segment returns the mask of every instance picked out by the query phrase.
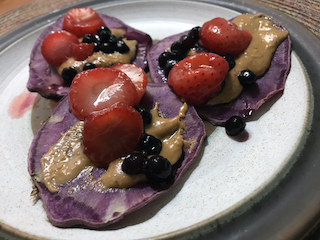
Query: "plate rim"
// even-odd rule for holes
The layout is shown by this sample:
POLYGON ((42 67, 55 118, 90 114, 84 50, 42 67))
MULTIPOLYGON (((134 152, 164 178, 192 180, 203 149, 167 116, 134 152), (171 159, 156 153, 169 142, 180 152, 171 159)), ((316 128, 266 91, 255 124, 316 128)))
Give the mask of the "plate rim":
MULTIPOLYGON (((251 12, 255 13, 262 12, 274 17, 285 25, 289 30, 295 51, 300 58, 302 62, 309 62, 305 69, 310 79, 320 73, 320 65, 316 61, 320 56, 320 51, 315 49, 308 51, 307 46, 320 43, 318 38, 301 24, 277 11, 258 3, 251 1, 234 0, 230 2, 225 2, 221 0, 201 1, 196 1, 186 0, 190 2, 199 2, 212 4, 241 12, 251 12), (305 43, 301 45, 301 36, 303 36, 305 43)), ((188 228, 182 229, 167 234, 156 236, 160 238, 185 237, 193 232, 196 237, 203 236, 212 237, 212 233, 218 239, 222 236, 220 232, 224 232, 224 237, 220 239, 248 239, 248 235, 259 237, 259 239, 268 239, 266 238, 261 238, 261 230, 258 226, 262 226, 268 222, 266 218, 261 218, 261 215, 248 209, 244 214, 229 222, 222 225, 218 224, 218 228, 212 229, 210 218, 205 220, 188 228), (251 226, 250 233, 241 231, 246 224, 251 226), (255 220, 252 219, 253 214, 257 214, 255 220), (226 232, 221 230, 226 228, 230 229, 226 232), (242 224, 239 224, 239 219, 241 219, 242 224), (205 233, 210 231, 209 235, 205 233), (255 228, 251 223, 254 223, 255 228)), ((73 4, 59 9, 35 18, 4 35, 0 37, 0 53, 10 46, 12 42, 18 40, 23 34, 23 29, 34 30, 47 24, 46 19, 58 18, 70 9, 74 7, 90 6, 97 7, 106 3, 100 0, 92 0, 73 4)), ((284 190, 276 186, 266 197, 256 204, 255 208, 259 208, 259 212, 265 212, 280 208, 272 208, 278 205, 272 199, 271 194, 275 193, 284 198, 281 199, 288 201, 289 196, 282 196, 284 190)), ((297 166, 305 166, 305 171, 310 170, 304 161, 304 164, 301 159, 311 154, 305 147, 301 153, 299 158, 288 174, 279 184, 289 186, 297 182, 292 177, 292 175, 296 176, 301 175, 297 166)), ((314 139, 318 139, 315 133, 314 129, 319 129, 315 126, 315 122, 320 119, 319 113, 316 109, 317 105, 316 90, 319 90, 319 84, 311 81, 314 90, 315 106, 314 115, 312 121, 312 128, 307 140, 307 146, 310 150, 310 142, 316 143, 314 139)), ((287 233, 288 239, 294 236, 301 235, 306 229, 315 224, 316 218, 310 212, 309 214, 313 221, 310 221, 294 231, 288 231, 292 234, 287 233)), ((0 223, 1 229, 6 231, 10 234, 11 229, 15 230, 21 237, 33 237, 32 235, 14 228, 3 223, 0 223)), ((315 198, 320 202, 320 193, 315 198)), ((297 194, 297 192, 291 192, 290 196, 297 194)), ((309 178, 313 180, 320 180, 320 178, 309 178)), ((269 228, 267 236, 271 236, 269 228)), ((120 2, 115 0, 107 2, 120 2)), ((35 236, 36 240, 41 238, 35 236)), ((125 2, 135 2, 133 1, 122 1, 125 2)), ((184 0, 174 0, 182 2, 184 0)), ((310 162, 315 163, 310 158, 310 162)), ((300 199, 300 203, 305 202, 300 199)), ((273 221, 269 218, 269 223, 273 221)), ((283 209, 285 213, 287 208, 283 209)), ((320 170, 320 166, 316 169, 320 170)))

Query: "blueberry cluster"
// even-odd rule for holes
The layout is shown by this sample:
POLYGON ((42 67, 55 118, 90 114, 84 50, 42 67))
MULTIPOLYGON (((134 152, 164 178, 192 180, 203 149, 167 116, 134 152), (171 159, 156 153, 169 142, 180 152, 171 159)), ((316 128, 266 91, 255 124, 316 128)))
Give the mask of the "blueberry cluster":
POLYGON ((126 53, 130 50, 126 43, 120 38, 119 40, 115 35, 112 34, 110 29, 109 28, 105 26, 101 26, 98 30, 96 35, 88 34, 86 34, 83 38, 82 42, 85 43, 92 43, 95 45, 94 49, 95 53, 100 51, 107 54, 117 52, 122 53, 126 53))
MULTIPOLYGON (((122 169, 125 173, 130 174, 145 174, 149 183, 154 186, 164 186, 173 179, 174 174, 173 167, 169 161, 165 158, 159 155, 159 154, 162 149, 162 141, 153 136, 145 133, 144 134, 136 151, 126 156, 123 161, 122 165, 122 169)), ((151 119, 152 117, 149 111, 144 108, 140 106, 134 107, 139 111, 143 118, 144 123, 147 124, 151 123, 151 119)))
MULTIPOLYGON (((61 75, 62 78, 68 86, 70 86, 74 78, 78 72, 77 71, 74 67, 67 67, 63 69, 61 75)), ((93 63, 88 62, 84 64, 82 71, 89 70, 87 69, 92 69, 96 68, 96 65, 93 63)))
POLYGON ((185 57, 190 49, 193 48, 197 48, 201 47, 198 43, 199 37, 199 33, 200 27, 198 26, 193 28, 189 31, 187 35, 183 35, 180 39, 181 40, 173 42, 171 46, 170 51, 166 51, 160 54, 159 59, 158 57, 159 66, 163 69, 166 76, 167 76, 174 65, 185 57))
MULTIPOLYGON (((98 52, 100 51, 104 53, 108 54, 116 52, 122 53, 126 53, 131 50, 130 49, 124 41, 120 38, 120 39, 111 33, 111 31, 108 27, 104 26, 101 26, 97 31, 97 35, 87 34, 83 37, 82 42, 85 43, 94 44, 94 52, 98 52)), ((62 79, 63 79, 68 86, 70 86, 74 77, 76 76, 77 72, 77 70, 73 67, 68 67, 64 68, 61 74, 62 79)), ((96 68, 96 64, 88 62, 90 63, 85 63, 82 70, 84 71, 90 69, 96 68)))

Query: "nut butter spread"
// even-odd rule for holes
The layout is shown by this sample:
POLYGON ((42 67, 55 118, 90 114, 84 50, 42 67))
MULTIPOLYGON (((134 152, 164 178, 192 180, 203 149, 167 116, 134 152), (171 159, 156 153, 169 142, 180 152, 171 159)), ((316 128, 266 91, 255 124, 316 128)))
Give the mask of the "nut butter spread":
POLYGON ((91 165, 91 162, 87 156, 83 152, 82 136, 83 122, 77 122, 70 130, 63 134, 56 144, 52 146, 46 154, 41 158, 42 174, 43 180, 47 188, 52 192, 58 192, 58 186, 69 181, 77 176, 82 170, 91 165))
MULTIPOLYGON (((128 40, 125 38, 122 40, 126 43, 130 50, 126 53, 118 53, 118 52, 107 54, 100 52, 102 51, 96 52, 95 52, 89 57, 86 60, 82 61, 77 61, 73 58, 70 58, 65 62, 60 65, 58 69, 59 74, 61 75, 62 70, 67 67, 74 67, 78 72, 82 71, 82 69, 85 63, 92 63, 96 65, 98 67, 107 67, 114 64, 119 63, 131 63, 134 58, 136 54, 136 49, 137 41, 135 40, 128 40)), ((117 38, 122 37, 124 36, 125 32, 124 30, 120 29, 110 29, 112 34, 116 36, 117 38)))
POLYGON ((158 111, 159 103, 156 103, 155 107, 151 110, 152 118, 152 123, 145 128, 146 133, 154 136, 162 141, 162 149, 159 155, 160 155, 168 159, 172 165, 173 164, 176 163, 179 159, 182 153, 183 147, 185 143, 181 134, 185 126, 180 120, 180 118, 184 118, 187 110, 187 105, 185 102, 181 107, 178 115, 173 118, 169 119, 164 118, 160 117, 158 111))
POLYGON ((239 72, 243 70, 249 69, 258 77, 263 76, 269 67, 275 51, 282 41, 287 38, 288 32, 275 27, 268 17, 262 14, 244 14, 235 18, 233 21, 238 27, 248 31, 252 35, 252 39, 247 49, 243 53, 238 56, 235 56, 235 67, 229 71, 225 80, 225 86, 222 92, 218 95, 207 102, 208 105, 214 105, 222 103, 226 103, 238 97, 243 88, 239 82, 237 77, 239 72))
MULTIPOLYGON (((66 183, 77 177, 83 171, 92 170, 94 166, 88 158, 83 152, 82 136, 83 122, 78 122, 60 137, 57 143, 50 148, 48 152, 41 159, 43 181, 47 188, 52 192, 58 192, 58 187, 62 184, 66 183)), ((162 141, 162 148, 160 155, 165 157, 173 164, 178 161, 182 153, 184 147, 187 143, 183 138, 181 134, 185 126, 179 119, 185 117, 187 109, 187 104, 185 103, 181 106, 178 115, 172 118, 168 119, 159 116, 159 102, 155 106, 151 111, 152 117, 152 121, 145 129, 147 133, 153 135, 162 141)), ((128 188, 140 182, 146 181, 145 174, 129 175, 123 172, 121 168, 122 159, 117 159, 110 163, 108 168, 104 174, 96 181, 96 186, 103 190, 110 188, 128 188)))
POLYGON ((146 176, 143 174, 130 175, 123 172, 122 169, 122 164, 123 160, 121 159, 116 159, 110 163, 108 168, 106 172, 98 179, 98 183, 102 189, 113 188, 128 188, 140 182, 142 182, 146 181, 146 176))

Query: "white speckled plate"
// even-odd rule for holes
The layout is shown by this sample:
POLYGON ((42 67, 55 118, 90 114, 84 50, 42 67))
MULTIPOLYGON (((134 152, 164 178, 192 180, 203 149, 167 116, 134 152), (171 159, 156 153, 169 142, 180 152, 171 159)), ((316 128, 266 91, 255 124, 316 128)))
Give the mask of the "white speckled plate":
MULTIPOLYGON (((311 131, 319 132, 312 124, 314 120, 313 97, 312 90, 316 84, 306 76, 315 76, 319 68, 314 61, 306 63, 306 59, 319 57, 317 50, 312 54, 305 51, 307 46, 299 42, 297 32, 306 33, 301 26, 254 3, 239 1, 230 2, 216 1, 199 2, 193 1, 110 1, 103 3, 92 1, 75 6, 91 6, 99 12, 117 17, 132 26, 150 34, 153 39, 160 39, 175 33, 184 31, 218 16, 230 19, 243 12, 263 12, 274 15, 288 27, 293 39, 292 65, 284 93, 276 96, 258 111, 255 118, 247 124, 249 139, 244 142, 237 142, 227 136, 223 128, 211 129, 202 153, 178 184, 170 191, 143 208, 129 215, 123 220, 104 230, 97 231, 79 228, 60 229, 50 224, 43 209, 41 200, 34 202, 31 196, 32 184, 27 171, 27 154, 33 135, 30 120, 32 113, 31 109, 20 118, 11 118, 8 113, 9 106, 15 97, 26 91, 25 85, 28 78, 28 64, 30 51, 36 39, 47 25, 65 13, 68 9, 62 9, 34 20, 3 37, 0 46, 1 75, 0 90, 1 131, 0 162, 0 226, 3 230, 0 237, 13 234, 13 238, 27 237, 31 239, 38 238, 61 239, 106 239, 181 238, 185 239, 210 237, 214 236, 221 239, 249 239, 259 233, 261 238, 271 236, 292 226, 294 218, 284 215, 291 213, 293 208, 287 209, 290 204, 280 206, 272 196, 285 201, 292 194, 300 190, 292 190, 294 175, 306 182, 306 172, 312 174, 318 166, 313 162, 316 146, 317 135, 311 131), (286 213, 280 216, 271 215, 278 208, 286 213), (307 170, 311 163, 314 167, 311 172, 307 170), (263 228, 264 224, 269 226, 268 232, 263 228), (306 140, 309 144, 305 147, 306 140)), ((317 41, 310 35, 304 34, 305 43, 313 44, 317 41)), ((305 230, 306 224, 300 223, 290 234, 305 230)), ((294 210, 298 217, 306 212, 294 210)), ((307 200, 299 199, 299 204, 307 204, 307 200)), ((300 186, 301 192, 306 191, 300 186)))

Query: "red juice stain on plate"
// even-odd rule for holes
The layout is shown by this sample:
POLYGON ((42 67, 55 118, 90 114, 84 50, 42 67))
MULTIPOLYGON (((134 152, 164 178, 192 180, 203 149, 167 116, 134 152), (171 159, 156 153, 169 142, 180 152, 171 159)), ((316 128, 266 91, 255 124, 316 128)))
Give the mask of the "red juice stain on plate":
POLYGON ((234 140, 240 142, 244 142, 248 140, 250 137, 250 136, 246 129, 244 129, 244 131, 238 135, 236 136, 231 136, 233 137, 229 136, 234 140))
POLYGON ((8 113, 11 118, 19 118, 21 117, 33 106, 37 99, 38 94, 37 93, 33 93, 26 91, 24 91, 19 95, 14 98, 11 102, 8 109, 8 113))

